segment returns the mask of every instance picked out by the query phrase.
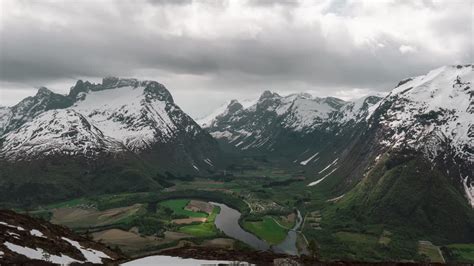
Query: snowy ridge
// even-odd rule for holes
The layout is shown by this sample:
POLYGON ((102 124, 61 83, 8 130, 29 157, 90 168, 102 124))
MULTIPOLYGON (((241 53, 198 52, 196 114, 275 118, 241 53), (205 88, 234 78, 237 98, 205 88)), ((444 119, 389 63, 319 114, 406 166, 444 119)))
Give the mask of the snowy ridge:
POLYGON ((380 105, 388 104, 390 107, 379 122, 387 128, 386 137, 380 142, 384 145, 393 148, 407 146, 422 151, 428 158, 434 160, 440 153, 447 152, 446 147, 450 148, 458 157, 474 163, 474 90, 473 86, 474 72, 472 65, 466 66, 447 66, 436 69, 423 76, 416 77, 398 86, 380 105))
POLYGON ((9 160, 20 160, 58 154, 75 155, 83 155, 87 157, 93 157, 103 153, 116 153, 124 150, 123 145, 119 142, 107 137, 97 128, 93 125, 81 114, 71 109, 64 109, 62 110, 53 110, 42 113, 32 121, 25 124, 15 131, 7 133, 3 138, 3 144, 0 157, 9 160))
POLYGON ((2 106, 0 106, 0 137, 6 129, 6 126, 9 124, 12 114, 11 108, 2 106))
POLYGON ((137 151, 146 148, 158 140, 156 137, 159 133, 159 140, 165 142, 173 137, 176 130, 176 126, 166 111, 167 102, 157 100, 145 101, 145 87, 133 87, 127 86, 110 90, 92 91, 80 97, 83 98, 70 108, 82 114, 87 117, 108 136, 120 141, 132 151, 137 151))
POLYGON ((34 97, 28 97, 12 108, 0 108, 0 157, 11 161, 29 159, 56 154, 79 155, 92 158, 105 153, 109 154, 130 151, 137 153, 149 148, 157 143, 173 143, 183 139, 191 139, 203 132, 201 128, 175 104, 171 95, 165 87, 156 81, 139 81, 135 79, 122 79, 111 77, 104 79, 102 84, 92 84, 88 82, 78 81, 67 96, 54 93, 42 87, 34 97))
POLYGON ((221 113, 214 118, 207 118, 209 122, 206 126, 211 135, 218 139, 223 139, 239 149, 244 150, 266 146, 267 147, 271 146, 273 142, 273 138, 269 135, 273 134, 276 126, 283 128, 288 131, 296 132, 300 134, 307 134, 319 128, 332 119, 345 102, 335 98, 318 98, 306 93, 293 94, 286 96, 281 96, 266 90, 257 101, 252 101, 242 104, 235 100, 231 101, 224 111, 219 110, 214 113, 221 113))
POLYGON ((224 141, 241 150, 260 148, 272 149, 276 141, 275 136, 280 129, 303 136, 317 132, 328 132, 332 130, 341 130, 345 125, 351 126, 356 123, 366 120, 373 112, 374 107, 382 98, 377 96, 369 96, 354 102, 348 102, 332 97, 322 98, 314 97, 307 93, 300 93, 283 96, 266 90, 259 99, 249 104, 242 104, 235 100, 231 101, 225 110, 221 108, 205 119, 210 122, 204 125, 213 137, 224 141))
POLYGON ((339 118, 339 123, 346 123, 351 121, 358 122, 364 120, 368 120, 372 115, 375 110, 379 105, 382 98, 378 96, 369 95, 371 96, 366 96, 355 100, 346 104, 340 109, 339 118))

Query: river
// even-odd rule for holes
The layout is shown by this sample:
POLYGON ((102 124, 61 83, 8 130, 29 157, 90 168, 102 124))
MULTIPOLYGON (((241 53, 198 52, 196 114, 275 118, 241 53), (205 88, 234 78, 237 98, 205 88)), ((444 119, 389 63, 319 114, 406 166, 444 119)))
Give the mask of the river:
MULTIPOLYGON (((298 255, 298 251, 296 245, 298 230, 303 221, 302 217, 299 211, 297 211, 297 221, 294 227, 288 232, 287 236, 283 242, 275 246, 271 246, 254 235, 242 229, 238 222, 241 216, 240 212, 221 203, 209 202, 214 205, 220 207, 220 213, 216 216, 215 223, 216 227, 229 236, 243 242, 257 250, 271 250, 278 253, 284 253, 292 255, 298 255)), ((167 265, 198 265, 202 264, 209 265, 216 265, 220 263, 224 265, 228 264, 233 265, 232 262, 222 261, 184 259, 176 257, 164 256, 151 256, 131 261, 123 264, 124 265, 156 265, 160 264, 167 265)), ((240 265, 250 265, 245 263, 240 265)))
POLYGON ((297 231, 301 225, 303 221, 303 219, 298 209, 297 212, 297 221, 294 227, 290 230, 289 231, 285 240, 276 246, 272 247, 272 250, 278 253, 283 253, 291 255, 298 255, 299 253, 296 244, 298 233, 297 231))
POLYGON ((254 235, 246 231, 241 228, 238 222, 242 213, 225 205, 220 203, 210 202, 212 204, 216 206, 220 207, 220 212, 217 216, 215 220, 215 226, 227 235, 231 237, 241 241, 258 250, 268 250, 269 246, 266 242, 258 238, 254 235))
POLYGON ((298 255, 298 250, 296 246, 297 234, 298 234, 297 230, 301 225, 303 220, 300 212, 297 210, 297 221, 294 227, 288 232, 287 236, 283 242, 275 246, 271 246, 267 243, 254 235, 242 229, 238 222, 241 216, 240 212, 225 205, 220 203, 210 202, 212 204, 220 207, 221 211, 217 216, 215 222, 216 227, 229 236, 239 240, 258 250, 266 250, 270 249, 275 252, 280 253, 284 253, 292 255, 298 255))

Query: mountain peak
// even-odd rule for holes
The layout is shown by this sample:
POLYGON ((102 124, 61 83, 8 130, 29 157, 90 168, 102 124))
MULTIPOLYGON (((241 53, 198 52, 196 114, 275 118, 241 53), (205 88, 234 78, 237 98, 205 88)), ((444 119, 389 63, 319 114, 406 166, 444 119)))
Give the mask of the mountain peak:
POLYGON ((259 101, 267 99, 276 97, 280 97, 280 95, 276 93, 272 92, 268 90, 265 90, 262 94, 259 99, 259 101))
POLYGON ((232 101, 228 104, 227 109, 229 113, 234 113, 239 110, 243 109, 243 105, 238 101, 234 99, 235 100, 230 100, 232 101))
POLYGON ((53 94, 53 92, 47 88, 45 87, 40 87, 37 92, 36 96, 42 97, 43 96, 48 96, 52 94, 53 94))
POLYGON ((102 86, 106 88, 111 88, 118 87, 118 88, 127 86, 136 87, 139 85, 139 81, 137 79, 133 78, 121 78, 115 77, 109 76, 111 77, 104 77, 102 81, 102 86))

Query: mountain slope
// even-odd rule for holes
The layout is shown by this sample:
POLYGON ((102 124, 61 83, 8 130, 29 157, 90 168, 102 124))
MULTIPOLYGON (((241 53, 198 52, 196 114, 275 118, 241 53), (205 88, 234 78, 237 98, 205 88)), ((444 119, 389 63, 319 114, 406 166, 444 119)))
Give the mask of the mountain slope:
POLYGON ((186 154, 176 154, 176 157, 188 158, 187 169, 209 166, 203 160, 214 160, 217 149, 215 141, 175 104, 169 91, 162 85, 154 81, 140 81, 132 79, 105 78, 101 84, 78 81, 67 96, 55 94, 42 87, 36 96, 28 98, 10 109, 2 109, 2 124, 6 124, 0 152, 0 157, 10 160, 21 159, 33 159, 39 156, 47 156, 50 150, 67 155, 76 155, 89 156, 97 153, 98 145, 104 150, 114 153, 119 153, 127 150, 139 154, 143 153, 147 156, 157 150, 156 147, 173 146, 172 148, 186 154), (51 109, 55 111, 41 115, 42 113, 51 109), (189 145, 181 150, 176 146, 189 145))
POLYGON ((111 138, 105 136, 98 128, 93 125, 81 114, 71 109, 53 110, 42 113, 30 122, 28 122, 15 131, 6 134, 2 139, 2 152, 0 155, 2 159, 11 161, 20 160, 31 160, 43 156, 47 156, 63 154, 72 156, 79 155, 86 157, 96 157, 104 153, 116 153, 123 152, 125 149, 121 143, 111 138))
POLYGON ((17 105, 2 111, 7 130, 0 137, 0 192, 0 198, 5 202, 28 203, 82 195, 109 192, 155 190, 161 188, 157 179, 165 177, 168 171, 176 176, 192 174, 205 175, 213 171, 218 162, 219 149, 216 141, 174 103, 172 96, 164 86, 154 81, 139 81, 135 79, 104 78, 102 84, 93 84, 88 82, 78 81, 67 96, 56 94, 41 88, 36 96, 27 98, 17 105), (116 181, 108 184, 107 179, 116 181))
POLYGON ((8 264, 35 265, 51 265, 76 263, 79 264, 102 264, 109 263, 123 258, 122 255, 109 249, 103 245, 89 240, 77 235, 70 230, 66 228, 13 212, 14 211, 0 210, 0 262, 8 264))
POLYGON ((33 119, 41 113, 50 110, 64 108, 71 106, 73 102, 68 96, 57 94, 44 87, 41 87, 35 96, 28 97, 12 107, 5 113, 6 108, 2 113, 0 108, 0 136, 3 134, 16 129, 25 123, 33 119))
POLYGON ((365 165, 362 180, 341 199, 334 207, 337 211, 334 219, 343 219, 353 216, 362 224, 384 224, 401 228, 416 228, 417 237, 424 237, 443 243, 454 241, 472 241, 474 237, 474 214, 472 208, 474 167, 472 153, 474 143, 472 134, 474 118, 472 107, 474 103, 472 99, 473 93, 471 87, 474 71, 471 65, 465 66, 447 66, 432 71, 426 75, 402 81, 378 106, 371 117, 363 136, 354 147, 365 146, 363 150, 353 150, 352 155, 358 165, 365 165))
POLYGON ((223 149, 233 152, 238 155, 259 155, 276 162, 282 167, 297 168, 296 170, 305 172, 311 186, 314 186, 316 181, 334 175, 339 175, 338 180, 333 182, 328 191, 334 190, 334 193, 352 185, 363 172, 363 168, 356 163, 352 155, 352 149, 364 149, 364 145, 354 146, 365 130, 370 116, 376 108, 381 98, 377 96, 368 96, 353 102, 347 102, 334 98, 317 98, 305 93, 282 96, 268 91, 263 93, 256 103, 245 108, 237 101, 232 101, 224 112, 214 118, 206 129, 219 141, 223 149))

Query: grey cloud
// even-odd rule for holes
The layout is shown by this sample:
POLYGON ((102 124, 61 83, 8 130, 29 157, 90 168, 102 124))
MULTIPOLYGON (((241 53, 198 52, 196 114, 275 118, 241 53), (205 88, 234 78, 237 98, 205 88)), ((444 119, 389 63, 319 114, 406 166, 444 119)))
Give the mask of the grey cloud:
POLYGON ((193 0, 145 0, 151 4, 156 5, 181 5, 192 4, 193 0))
POLYGON ((278 5, 285 6, 289 7, 294 6, 292 7, 300 5, 298 0, 249 0, 247 3, 251 5, 265 7, 278 5))
MULTIPOLYGON (((6 20, 1 29, 0 66, 0 81, 21 83, 35 83, 67 78, 73 79, 81 76, 98 77, 111 75, 130 76, 142 70, 154 70, 158 73, 179 79, 181 74, 206 77, 208 82, 200 84, 210 90, 254 90, 258 87, 291 87, 287 90, 314 86, 329 91, 336 87, 367 87, 384 89, 409 75, 421 74, 440 65, 453 63, 452 55, 434 55, 429 51, 421 50, 408 56, 401 56, 398 49, 403 43, 389 35, 383 36, 384 48, 369 49, 365 46, 354 46, 341 37, 339 48, 329 45, 319 25, 315 24, 306 27, 287 24, 282 28, 270 24, 261 26, 262 31, 254 36, 240 37, 206 38, 183 33, 167 35, 154 32, 144 28, 140 19, 143 9, 151 7, 141 6, 144 2, 133 2, 133 8, 128 8, 129 4, 119 4, 120 13, 99 13, 94 9, 76 15, 68 25, 53 25, 49 30, 38 26, 36 21, 21 18, 6 20)), ((156 26, 169 25, 180 17, 167 17, 161 14, 166 5, 187 5, 192 1, 146 0, 154 5, 154 13, 162 24, 156 26)), ((345 1, 335 1, 332 9, 344 10, 345 1)), ((275 1, 255 0, 248 4, 272 5, 275 1)), ((292 5, 297 1, 277 1, 278 4, 292 5)), ((442 23, 447 20, 442 18, 439 23, 447 27, 443 33, 453 28, 442 23)), ((460 17, 452 26, 463 24, 460 17)), ((466 35, 466 28, 455 28, 466 35)), ((194 87, 194 83, 190 82, 189 87, 194 87)))

